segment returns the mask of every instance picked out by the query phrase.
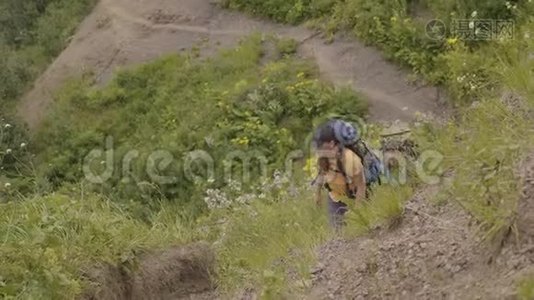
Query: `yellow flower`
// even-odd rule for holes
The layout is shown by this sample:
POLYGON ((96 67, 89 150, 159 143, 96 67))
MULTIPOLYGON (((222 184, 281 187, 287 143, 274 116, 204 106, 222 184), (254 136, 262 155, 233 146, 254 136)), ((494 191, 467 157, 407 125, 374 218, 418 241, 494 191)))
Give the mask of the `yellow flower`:
POLYGON ((305 73, 303 72, 301 72, 297 74, 297 78, 303 78, 305 75, 305 73))
POLYGON ((240 138, 237 138, 232 140, 232 143, 239 145, 248 145, 250 143, 250 139, 249 141, 248 137, 244 137, 240 138))
POLYGON ((394 16, 393 16, 390 18, 391 22, 396 22, 397 20, 398 19, 394 16))
POLYGON ((457 38, 449 38, 445 41, 447 41, 447 44, 451 45, 451 46, 456 44, 458 40, 457 38))
POLYGON ((316 163, 317 159, 316 157, 312 157, 308 159, 307 158, 306 164, 303 169, 304 172, 309 176, 312 178, 313 178, 317 175, 317 171, 318 172, 316 163))

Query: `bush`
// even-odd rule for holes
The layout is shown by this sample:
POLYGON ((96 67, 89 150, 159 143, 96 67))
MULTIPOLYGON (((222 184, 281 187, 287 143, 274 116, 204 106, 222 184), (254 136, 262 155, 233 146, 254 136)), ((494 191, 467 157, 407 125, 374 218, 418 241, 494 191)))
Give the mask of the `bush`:
POLYGON ((68 39, 84 16, 88 13, 96 2, 95 0, 78 0, 74 1, 60 0, 48 0, 44 1, 30 0, 5 0, 0 3, 0 47, 3 55, 0 59, 0 80, 2 84, 0 88, 0 109, 5 110, 11 106, 14 100, 24 93, 28 84, 34 80, 37 76, 63 48, 68 39))
POLYGON ((249 1, 235 0, 222 0, 222 6, 227 8, 238 9, 257 15, 261 15, 266 16, 280 22, 285 22, 295 24, 307 19, 329 14, 333 5, 336 0, 292 0, 288 1, 278 0, 268 0, 264 1, 260 0, 249 1))
POLYGON ((92 88, 90 81, 72 82, 58 97, 56 110, 38 137, 40 172, 56 186, 84 179, 84 160, 92 150, 106 148, 106 137, 113 137, 113 161, 111 165, 103 156, 95 157, 88 166, 97 174, 102 174, 107 166, 113 168, 113 174, 103 185, 97 184, 98 190, 121 199, 137 199, 148 205, 157 203, 156 199, 178 199, 182 203, 199 202, 200 194, 207 186, 218 187, 225 184, 227 167, 231 166, 232 174, 241 174, 243 163, 232 163, 232 153, 251 160, 249 180, 244 180, 244 184, 254 182, 261 174, 261 157, 265 158, 270 174, 275 169, 283 169, 288 154, 295 150, 306 150, 305 140, 313 128, 314 120, 333 112, 344 114, 349 117, 362 116, 366 111, 366 107, 357 95, 347 90, 339 90, 328 84, 321 83, 316 79, 317 71, 308 63, 288 57, 263 65, 259 63, 263 53, 261 36, 254 36, 245 40, 237 49, 224 51, 214 58, 204 61, 188 55, 173 55, 131 70, 123 70, 103 89, 92 88), (209 179, 203 164, 191 164, 192 172, 183 171, 187 166, 184 158, 192 153, 213 159, 215 174, 209 179), (128 170, 124 168, 123 160, 128 153, 135 156, 128 170), (158 182, 157 176, 173 177, 172 182, 158 182), (194 180, 190 174, 201 176, 201 180, 194 180), (155 175, 146 171, 152 166, 155 175), (156 160, 150 163, 151 154, 156 160))

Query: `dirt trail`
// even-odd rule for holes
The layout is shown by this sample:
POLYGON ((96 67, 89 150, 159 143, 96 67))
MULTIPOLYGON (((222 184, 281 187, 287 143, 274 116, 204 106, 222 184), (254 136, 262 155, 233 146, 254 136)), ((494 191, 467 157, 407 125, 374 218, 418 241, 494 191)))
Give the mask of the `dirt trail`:
POLYGON ((424 188, 407 204, 402 223, 394 230, 377 230, 375 234, 354 240, 334 240, 321 247, 319 251, 320 261, 314 270, 313 284, 309 295, 304 299, 496 299, 517 299, 517 283, 527 275, 534 274, 534 242, 532 231, 534 220, 534 155, 530 154, 523 164, 522 175, 524 182, 523 195, 519 205, 517 223, 518 239, 512 233, 505 241, 503 248, 489 247, 479 239, 480 235, 473 229, 477 226, 466 213, 450 201, 441 205, 436 205, 429 202, 437 190, 437 186, 424 188))
POLYGON ((46 114, 54 93, 68 78, 81 74, 85 70, 91 70, 95 72, 100 83, 106 82, 118 67, 145 62, 166 54, 188 49, 201 41, 208 41, 207 45, 201 49, 201 55, 210 55, 220 48, 233 46, 240 38, 255 31, 293 38, 301 42, 300 53, 316 60, 324 77, 338 84, 349 84, 367 96, 371 104, 370 119, 376 121, 391 121, 398 120, 406 122, 412 120, 416 111, 439 114, 442 109, 437 103, 437 89, 432 87, 415 87, 406 82, 407 74, 383 58, 375 49, 367 47, 354 40, 340 40, 328 45, 313 32, 302 27, 291 27, 250 18, 238 13, 223 10, 211 4, 209 0, 101 0, 91 15, 86 18, 66 49, 36 82, 33 89, 23 97, 18 112, 31 128, 36 128, 46 114))

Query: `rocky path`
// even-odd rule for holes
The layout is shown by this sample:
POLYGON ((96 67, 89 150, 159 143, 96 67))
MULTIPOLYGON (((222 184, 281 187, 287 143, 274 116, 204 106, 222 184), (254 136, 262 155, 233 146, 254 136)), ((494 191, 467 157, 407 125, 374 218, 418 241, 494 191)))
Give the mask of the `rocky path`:
POLYGON ((417 193, 414 198, 407 203, 401 224, 394 230, 382 229, 371 235, 353 240, 334 240, 321 247, 319 251, 319 264, 314 268, 313 283, 310 293, 304 299, 495 299, 518 299, 518 282, 526 276, 534 274, 534 240, 532 232, 534 221, 534 155, 530 155, 525 161, 522 168, 524 182, 523 195, 520 200, 517 221, 518 236, 512 234, 505 239, 503 249, 491 247, 480 241, 475 222, 465 212, 450 201, 441 205, 432 204, 429 199, 433 199, 438 187, 427 187, 417 193))

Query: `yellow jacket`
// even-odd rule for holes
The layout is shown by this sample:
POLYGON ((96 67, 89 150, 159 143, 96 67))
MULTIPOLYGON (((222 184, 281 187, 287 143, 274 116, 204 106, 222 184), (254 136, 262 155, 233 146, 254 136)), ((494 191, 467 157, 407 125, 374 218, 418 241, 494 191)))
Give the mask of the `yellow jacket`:
MULTIPOLYGON (((320 185, 328 184, 330 190, 329 194, 332 200, 336 202, 349 199, 347 192, 347 182, 345 178, 338 168, 337 158, 329 158, 329 170, 325 172, 321 172, 320 179, 320 185)), ((353 182, 358 176, 363 176, 363 165, 361 159, 355 153, 348 149, 344 149, 341 160, 346 175, 349 182, 353 182)))

